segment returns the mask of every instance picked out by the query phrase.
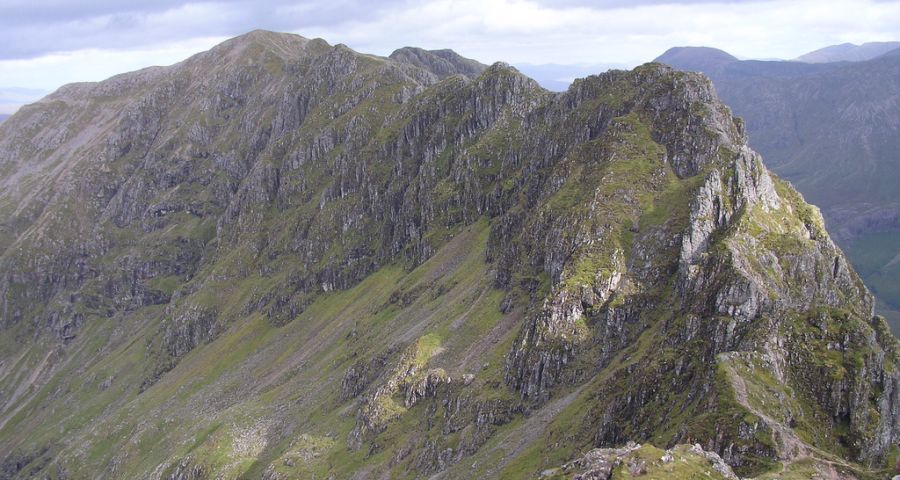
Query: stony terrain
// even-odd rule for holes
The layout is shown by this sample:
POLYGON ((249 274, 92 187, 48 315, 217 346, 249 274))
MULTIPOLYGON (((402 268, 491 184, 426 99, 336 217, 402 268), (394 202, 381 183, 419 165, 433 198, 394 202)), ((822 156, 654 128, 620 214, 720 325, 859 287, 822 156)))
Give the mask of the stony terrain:
POLYGON ((900 44, 887 42, 852 48, 823 49, 819 54, 869 52, 874 56, 863 61, 812 64, 780 61, 741 61, 720 50, 702 47, 672 48, 656 60, 679 69, 702 72, 710 76, 723 100, 746 121, 751 147, 760 152, 771 169, 791 182, 811 202, 822 208, 828 229, 879 301, 878 312, 887 316, 895 334, 900 334, 900 178, 900 44))
POLYGON ((790 185, 771 174, 748 145, 744 125, 718 100, 709 79, 656 64, 584 78, 561 94, 550 93, 506 64, 480 65, 450 52, 405 48, 385 59, 293 35, 255 31, 171 67, 146 69, 97 83, 68 85, 0 125, 0 478, 447 478, 532 478, 581 475, 610 462, 612 478, 707 472, 713 477, 833 474, 852 478, 883 478, 896 462, 900 428, 898 345, 859 278, 825 231, 822 218, 790 185))

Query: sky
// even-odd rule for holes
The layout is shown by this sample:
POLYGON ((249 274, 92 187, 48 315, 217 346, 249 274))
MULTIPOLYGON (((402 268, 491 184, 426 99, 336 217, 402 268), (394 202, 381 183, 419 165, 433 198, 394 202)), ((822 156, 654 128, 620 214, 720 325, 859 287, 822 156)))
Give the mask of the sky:
POLYGON ((0 114, 9 113, 68 82, 101 80, 115 74, 155 65, 170 65, 227 39, 257 28, 296 33, 311 38, 320 37, 333 44, 343 43, 361 52, 387 55, 398 47, 451 48, 465 56, 487 63, 501 60, 520 67, 524 71, 559 76, 558 82, 612 68, 628 68, 649 61, 673 46, 713 46, 743 58, 792 58, 830 44, 900 40, 900 0, 779 0, 775 1, 705 0, 338 0, 316 1, 261 0, 0 0, 0 114))

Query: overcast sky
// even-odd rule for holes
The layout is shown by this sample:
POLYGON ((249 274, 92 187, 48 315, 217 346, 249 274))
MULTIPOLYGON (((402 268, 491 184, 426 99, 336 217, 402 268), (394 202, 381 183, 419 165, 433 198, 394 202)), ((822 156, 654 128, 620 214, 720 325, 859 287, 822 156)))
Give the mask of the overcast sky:
POLYGON ((346 45, 363 52, 386 55, 398 47, 450 48, 488 64, 500 60, 515 64, 547 64, 580 65, 578 73, 611 66, 630 67, 653 59, 671 46, 696 45, 719 47, 741 58, 791 58, 830 44, 900 40, 900 0, 705 1, 701 0, 459 0, 387 1, 338 0, 314 1, 260 0, 0 0, 0 113, 8 113, 24 100, 69 82, 101 80, 117 73, 152 65, 169 65, 233 36, 258 28, 292 32, 346 45))

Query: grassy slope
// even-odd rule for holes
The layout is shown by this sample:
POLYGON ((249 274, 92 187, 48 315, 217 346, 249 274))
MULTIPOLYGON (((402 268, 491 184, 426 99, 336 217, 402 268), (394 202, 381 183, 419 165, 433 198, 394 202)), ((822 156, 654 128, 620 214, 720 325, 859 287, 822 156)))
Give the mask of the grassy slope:
MULTIPOLYGON (((190 457, 202 460, 208 470, 228 476, 257 475, 271 462, 290 476, 333 473, 343 478, 359 468, 388 463, 390 450, 348 452, 346 439, 355 425, 356 406, 340 399, 341 375, 357 361, 373 358, 391 348, 425 342, 430 346, 424 364, 445 369, 453 379, 465 373, 475 374, 473 390, 486 397, 512 397, 502 381, 505 359, 518 332, 520 310, 501 315, 498 308, 505 293, 490 288, 489 266, 482 262, 489 223, 483 221, 459 233, 430 260, 409 273, 398 265, 384 267, 355 288, 322 296, 289 324, 276 329, 256 314, 240 320, 214 342, 187 355, 178 366, 142 394, 134 393, 149 362, 145 339, 158 331, 158 312, 151 311, 128 326, 96 325, 91 328, 120 332, 107 340, 92 330, 82 336, 95 342, 69 357, 67 370, 56 379, 96 378, 81 385, 48 384, 0 435, 30 431, 16 441, 25 452, 64 447, 50 444, 60 425, 77 437, 60 456, 71 459, 66 467, 76 474, 104 470, 115 463, 119 472, 142 473, 173 458, 190 457), (47 402, 47 395, 60 388, 77 391, 79 410, 65 409, 62 400, 47 402), (39 421, 36 409, 49 402, 54 416, 39 421), (103 360, 95 363, 92 351, 110 352, 103 360), (101 391, 98 384, 111 377, 111 387, 101 391)), ((586 407, 596 400, 590 392, 625 364, 620 358, 584 388, 563 390, 543 409, 503 425, 471 461, 460 462, 450 477, 475 463, 478 474, 527 475, 563 461, 590 446, 589 437, 568 435, 585 419, 586 407), (564 446, 546 449, 551 441, 564 446)), ((655 187, 641 183, 649 170, 661 168, 655 155, 644 155, 642 150, 630 154, 632 162, 615 161, 606 166, 617 173, 609 194, 640 186, 639 198, 645 227, 672 220, 683 229, 689 192, 696 188, 696 180, 679 181, 667 170, 666 181, 655 187)), ((222 311, 236 313, 250 292, 280 278, 277 272, 265 279, 252 276, 235 285, 220 285, 212 300, 222 311)), ((398 417, 378 438, 379 445, 398 445, 420 428, 425 406, 415 405, 411 414, 398 417)), ((649 140, 636 118, 621 119, 641 134, 641 145, 649 140)), ((395 467, 394 476, 405 473, 395 467)))
MULTIPOLYGON (((143 326, 91 323, 82 338, 89 339, 69 355, 63 372, 39 390, 29 404, 0 430, 0 436, 15 438, 23 452, 59 447, 50 443, 62 430, 76 436, 63 453, 71 473, 78 475, 106 469, 114 461, 118 474, 140 474, 167 460, 192 455, 203 460, 207 467, 228 477, 251 473, 278 457, 306 458, 315 450, 314 462, 294 462, 293 474, 331 471, 343 477, 371 460, 365 450, 348 453, 345 439, 355 423, 353 401, 340 401, 341 376, 356 359, 375 356, 392 345, 405 345, 423 338, 433 346, 428 364, 443 367, 453 378, 465 373, 477 373, 477 383, 500 378, 502 359, 515 333, 498 309, 503 293, 492 289, 483 256, 488 229, 484 221, 461 232, 425 264, 408 273, 398 265, 384 267, 351 290, 323 296, 287 325, 276 329, 257 315, 245 318, 205 348, 196 349, 158 383, 139 395, 136 391, 147 355, 143 339, 157 328, 154 321, 143 326), (404 307, 391 303, 392 293, 419 291, 413 303, 404 307), (293 442, 270 443, 268 439, 287 430, 293 431, 293 442), (71 396, 50 400, 59 391, 68 392, 71 396), (111 386, 102 390, 99 384, 112 377, 111 386), (66 408, 73 399, 80 408, 66 408), (497 358, 484 367, 484 358, 497 358), (113 330, 109 337, 95 333, 113 330), (110 352, 105 356, 95 356, 96 351, 110 352)), ((382 434, 387 438, 402 436, 406 429, 401 426, 382 434)), ((141 318, 129 318, 138 325, 141 318)))

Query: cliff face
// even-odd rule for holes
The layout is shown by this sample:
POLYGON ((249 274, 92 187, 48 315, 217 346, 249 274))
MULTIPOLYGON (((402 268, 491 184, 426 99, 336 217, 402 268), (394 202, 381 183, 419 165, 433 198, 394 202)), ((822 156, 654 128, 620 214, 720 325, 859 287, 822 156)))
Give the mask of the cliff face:
POLYGON ((5 477, 295 478, 307 476, 463 476, 526 477, 578 457, 581 450, 644 440, 658 444, 699 443, 744 474, 814 465, 861 474, 890 462, 900 433, 896 341, 872 312, 872 299, 823 228, 820 214, 783 181, 772 177, 746 142, 743 125, 718 101, 708 79, 655 64, 578 80, 567 92, 553 95, 505 64, 485 67, 448 51, 399 50, 386 59, 291 35, 252 32, 171 67, 143 70, 95 84, 69 85, 0 125, 0 328, 0 443, 5 477))
POLYGON ((679 69, 702 72, 712 79, 721 98, 746 121, 751 146, 763 155, 769 168, 792 183, 808 199, 822 209, 830 234, 845 251, 858 272, 879 301, 877 311, 884 313, 895 334, 900 334, 900 263, 893 261, 900 252, 900 175, 900 110, 895 99, 900 98, 900 55, 888 54, 863 61, 827 63, 809 63, 774 61, 740 61, 712 49, 689 47, 671 49, 655 60, 679 69))

